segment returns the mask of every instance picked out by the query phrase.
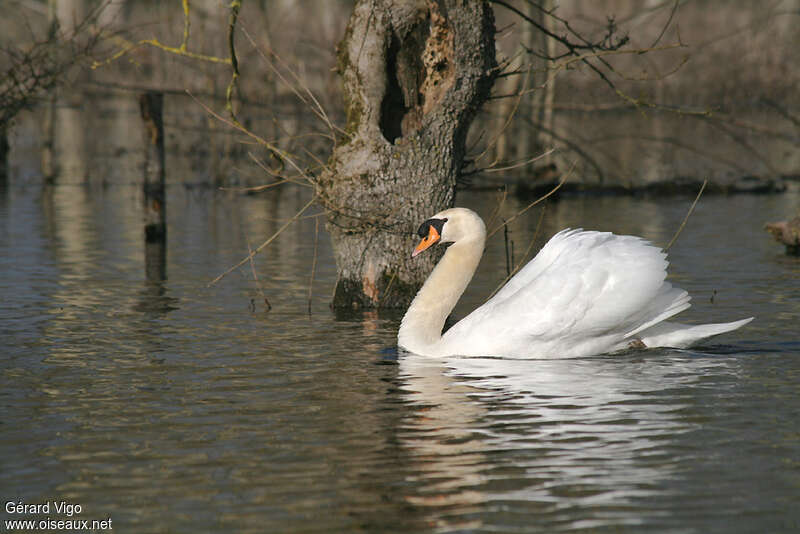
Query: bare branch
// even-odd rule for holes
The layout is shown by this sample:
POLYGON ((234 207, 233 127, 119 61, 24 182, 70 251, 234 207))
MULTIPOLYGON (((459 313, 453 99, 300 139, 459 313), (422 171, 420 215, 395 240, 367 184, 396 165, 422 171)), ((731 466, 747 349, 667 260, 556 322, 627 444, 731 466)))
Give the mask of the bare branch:
POLYGON ((60 33, 55 25, 50 27, 46 36, 37 40, 26 47, 10 45, 0 50, 0 54, 6 56, 8 64, 6 70, 0 73, 0 129, 22 110, 28 108, 44 92, 54 88, 72 67, 88 56, 100 40, 100 32, 90 31, 95 20, 106 3, 101 3, 68 34, 60 33))
POLYGON ((676 13, 679 6, 680 0, 675 0, 673 7, 667 20, 660 33, 654 41, 650 46, 650 48, 657 46, 669 27, 676 13))
MULTIPOLYGON (((579 55, 577 51, 584 50, 588 50, 592 51, 601 50, 616 50, 628 43, 629 39, 627 35, 617 39, 617 41, 613 43, 613 36, 616 30, 616 27, 611 18, 609 21, 609 26, 606 34, 601 41, 594 43, 589 42, 579 34, 573 30, 566 20, 556 17, 553 12, 544 11, 547 15, 555 18, 560 22, 575 36, 583 43, 581 44, 572 42, 565 35, 558 35, 552 32, 535 20, 529 17, 518 9, 503 0, 490 0, 495 4, 499 5, 511 11, 549 37, 564 45, 569 51, 569 55, 579 55)), ((543 9, 534 3, 538 9, 543 9)))
POLYGON ((693 212, 709 180, 705 179, 694 201, 690 207, 680 226, 670 241, 664 249, 665 253, 675 242, 685 226, 689 218, 693 212))
POLYGON ((576 162, 573 163, 568 172, 564 174, 561 180, 554 188, 544 195, 535 200, 504 222, 505 223, 487 234, 487 239, 493 235, 502 228, 536 205, 545 200, 555 193, 559 189, 562 187, 576 167, 576 162))
POLYGON ((315 229, 314 248, 311 271, 309 283, 308 298, 308 313, 311 314, 311 310, 313 290, 313 286, 315 275, 317 260, 318 245, 319 231, 319 218, 315 218, 315 229))
POLYGON ((208 113, 223 122, 236 129, 278 155, 282 158, 290 163, 295 169, 300 174, 313 183, 315 179, 308 172, 301 168, 289 154, 265 139, 259 136, 242 125, 238 120, 225 118, 217 113, 193 96, 192 92, 186 92, 208 113))
POLYGON ((492 298, 512 277, 516 275, 525 263, 538 237, 540 229, 546 210, 546 203, 542 208, 534 233, 529 242, 529 244, 525 252, 513 269, 509 272, 507 276, 492 292, 487 299, 488 300, 492 298))
POLYGON ((269 238, 260 245, 255 250, 251 250, 249 254, 239 262, 212 280, 206 287, 210 287, 214 285, 223 278, 246 263, 278 237, 284 230, 294 222, 316 201, 316 196, 312 196, 311 200, 306 204, 292 217, 283 225, 269 238))
POLYGON ((254 280, 256 283, 259 291, 265 303, 266 307, 266 311, 270 311, 272 307, 264 291, 261 283, 258 278, 257 273, 255 267, 254 255, 248 238, 247 242, 248 248, 250 255, 250 262, 251 270, 254 280))
MULTIPOLYGON (((337 132, 344 134, 345 132, 334 125, 319 102, 308 87, 302 83, 298 76, 291 69, 287 69, 303 91, 298 90, 270 60, 267 56, 243 26, 242 31, 268 66, 288 88, 322 120, 331 132, 337 132)), ((269 52, 282 66, 287 67, 282 59, 276 54, 269 52)))
MULTIPOLYGON (((182 0, 182 5, 184 16, 184 26, 181 44, 177 48, 163 44, 157 39, 146 39, 135 42, 129 41, 119 36, 115 38, 123 44, 122 48, 103 61, 94 61, 91 68, 95 69, 109 64, 145 45, 151 46, 173 54, 190 58, 214 63, 231 64, 235 61, 235 56, 224 58, 192 52, 188 49, 190 34, 190 5, 189 0, 182 0)), ((232 34, 241 4, 241 0, 232 0, 231 9, 233 19, 230 31, 232 34)), ((238 74, 238 66, 234 66, 234 71, 238 74)))

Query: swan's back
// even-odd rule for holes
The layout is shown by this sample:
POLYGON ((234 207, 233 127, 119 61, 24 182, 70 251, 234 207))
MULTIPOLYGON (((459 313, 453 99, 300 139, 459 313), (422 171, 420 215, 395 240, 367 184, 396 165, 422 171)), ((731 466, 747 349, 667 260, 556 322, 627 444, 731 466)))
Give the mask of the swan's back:
POLYGON ((606 352, 622 348, 639 333, 690 306, 688 294, 666 282, 666 254, 641 238, 594 231, 565 230, 555 235, 528 264, 503 287, 496 295, 449 330, 442 339, 442 351, 470 355, 498 355, 524 357, 565 357, 606 352))

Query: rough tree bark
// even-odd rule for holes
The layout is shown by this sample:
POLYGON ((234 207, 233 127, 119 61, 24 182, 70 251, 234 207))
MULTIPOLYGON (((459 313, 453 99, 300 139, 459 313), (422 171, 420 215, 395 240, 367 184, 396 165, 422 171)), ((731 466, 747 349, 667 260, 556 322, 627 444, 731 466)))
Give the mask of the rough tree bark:
POLYGON ((416 225, 434 213, 453 204, 456 181, 464 161, 467 130, 478 109, 488 96, 495 76, 494 22, 491 9, 485 0, 358 0, 339 50, 339 71, 343 79, 347 118, 346 137, 336 146, 325 173, 318 180, 317 194, 328 213, 327 225, 333 242, 339 277, 333 301, 334 308, 406 307, 438 257, 432 255, 409 261, 416 225))

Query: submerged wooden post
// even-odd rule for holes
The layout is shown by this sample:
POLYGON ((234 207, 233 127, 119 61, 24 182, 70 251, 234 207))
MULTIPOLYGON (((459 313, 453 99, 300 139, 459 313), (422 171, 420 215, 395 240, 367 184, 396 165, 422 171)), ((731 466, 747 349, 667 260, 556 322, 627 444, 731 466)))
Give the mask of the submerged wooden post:
MULTIPOLYGON (((42 125, 41 162, 41 167, 44 185, 55 185, 58 173, 55 150, 56 123, 58 96, 58 87, 53 87, 47 96, 42 125)), ((58 15, 58 0, 47 0, 48 38, 54 41, 58 38, 58 33, 60 26, 58 15)))
POLYGON ((8 154, 10 150, 10 147, 7 136, 8 127, 4 124, 0 126, 0 185, 4 185, 7 181, 8 177, 8 154))
POLYGON ((55 126, 56 120, 57 90, 53 89, 48 96, 42 126, 41 163, 41 168, 45 186, 55 184, 58 174, 58 168, 56 163, 55 146, 55 126))
POLYGON ((163 119, 162 113, 163 107, 163 92, 146 92, 139 97, 141 115, 144 122, 145 155, 144 172, 145 234, 146 242, 166 241, 165 179, 165 161, 163 119))

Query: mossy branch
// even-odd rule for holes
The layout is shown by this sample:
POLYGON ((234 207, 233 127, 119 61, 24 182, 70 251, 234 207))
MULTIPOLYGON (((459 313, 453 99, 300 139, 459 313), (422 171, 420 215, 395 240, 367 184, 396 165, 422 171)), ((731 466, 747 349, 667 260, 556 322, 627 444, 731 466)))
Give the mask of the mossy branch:
MULTIPOLYGON (((95 69, 110 64, 137 49, 143 46, 151 46, 173 54, 198 60, 214 63, 229 64, 233 65, 233 61, 231 57, 225 58, 193 52, 189 51, 190 27, 190 0, 182 0, 182 5, 184 16, 184 24, 182 40, 178 47, 166 45, 155 38, 136 41, 129 41, 118 36, 115 38, 123 44, 122 48, 103 61, 94 61, 90 68, 95 69)), ((235 0, 231 6, 232 12, 234 8, 234 4, 238 4, 235 9, 238 17, 238 11, 241 6, 241 0, 235 0)))

